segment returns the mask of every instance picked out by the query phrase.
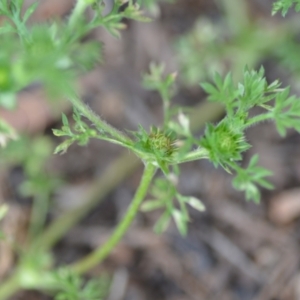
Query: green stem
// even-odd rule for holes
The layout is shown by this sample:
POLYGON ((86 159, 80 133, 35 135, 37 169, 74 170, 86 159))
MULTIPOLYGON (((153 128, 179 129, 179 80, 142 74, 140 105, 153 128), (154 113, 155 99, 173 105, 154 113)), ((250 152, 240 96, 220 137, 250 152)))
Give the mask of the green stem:
POLYGON ((131 139, 126 136, 122 133, 110 125, 105 122, 87 106, 78 98, 78 97, 74 96, 69 98, 74 107, 88 119, 99 129, 109 134, 118 141, 125 145, 132 144, 132 143, 131 139))
MULTIPOLYGON (((31 247, 37 251, 46 251, 59 241, 64 235, 71 228, 81 219, 94 207, 111 191, 140 165, 140 160, 126 150, 123 155, 116 159, 104 172, 105 175, 95 181, 91 186, 87 194, 83 197, 85 200, 81 206, 70 211, 64 214, 52 222, 42 235, 38 237, 31 247)), ((206 102, 201 104, 196 108, 194 109, 191 118, 191 130, 196 131, 203 127, 206 122, 216 120, 224 113, 224 108, 217 103, 206 102)), ((20 289, 16 280, 17 272, 14 272, 8 279, 0 284, 0 300, 3 300, 8 298, 20 289)))
POLYGON ((209 157, 207 149, 201 148, 198 149, 190 152, 180 159, 179 163, 183 163, 191 161, 199 160, 202 159, 207 158, 209 157))
POLYGON ((108 256, 124 235, 127 231, 138 211, 139 207, 145 196, 148 190, 149 186, 156 171, 156 167, 151 164, 146 164, 145 168, 140 184, 132 201, 125 215, 122 220, 118 225, 113 233, 103 246, 98 248, 89 255, 83 259, 76 263, 70 266, 73 271, 77 273, 83 273, 90 269, 104 260, 108 256))
POLYGON ((68 24, 70 28, 73 28, 77 22, 80 17, 81 17, 85 10, 89 5, 88 1, 84 0, 77 0, 77 1, 73 10, 69 18, 69 24, 68 24))

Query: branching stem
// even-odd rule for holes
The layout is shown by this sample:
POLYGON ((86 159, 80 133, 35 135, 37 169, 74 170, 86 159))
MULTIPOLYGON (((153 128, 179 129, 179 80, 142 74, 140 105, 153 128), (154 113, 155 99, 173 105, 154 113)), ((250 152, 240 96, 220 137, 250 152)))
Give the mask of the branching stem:
POLYGON ((125 146, 132 143, 131 139, 110 125, 105 122, 77 97, 75 96, 74 96, 69 98, 72 103, 77 110, 94 124, 97 128, 98 129, 107 133, 125 146))

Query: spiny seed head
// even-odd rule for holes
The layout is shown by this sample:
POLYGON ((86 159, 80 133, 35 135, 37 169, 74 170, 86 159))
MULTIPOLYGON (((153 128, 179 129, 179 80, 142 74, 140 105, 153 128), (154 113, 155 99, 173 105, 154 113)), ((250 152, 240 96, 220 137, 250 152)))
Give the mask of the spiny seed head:
POLYGON ((226 120, 215 126, 211 125, 213 124, 208 124, 206 130, 205 135, 200 142, 201 146, 207 149, 210 155, 210 159, 214 162, 215 166, 225 161, 240 161, 242 158, 242 152, 248 150, 250 146, 246 141, 243 132, 237 131, 228 124, 226 120))
POLYGON ((138 132, 134 133, 136 138, 135 146, 138 151, 143 153, 149 157, 149 154, 153 158, 158 161, 168 161, 172 160, 172 157, 175 151, 177 151, 178 147, 176 144, 176 134, 171 131, 166 131, 162 129, 155 127, 151 127, 149 134, 144 128, 140 127, 138 132))
POLYGON ((173 154, 176 149, 175 142, 176 141, 173 133, 169 132, 165 132, 162 130, 155 127, 152 127, 148 137, 148 142, 147 140, 148 145, 150 148, 150 150, 161 155, 165 157, 169 157, 173 154))

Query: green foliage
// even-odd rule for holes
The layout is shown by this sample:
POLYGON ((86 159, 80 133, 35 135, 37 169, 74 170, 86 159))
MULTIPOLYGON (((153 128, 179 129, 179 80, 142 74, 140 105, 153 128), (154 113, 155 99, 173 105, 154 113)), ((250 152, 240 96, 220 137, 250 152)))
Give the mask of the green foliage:
POLYGON ((59 269, 54 275, 54 279, 58 284, 59 288, 59 292, 55 295, 55 300, 104 300, 107 295, 110 284, 109 280, 106 276, 102 276, 98 278, 91 279, 84 283, 83 279, 79 276, 71 272, 67 269, 59 269))
POLYGON ((236 189, 245 192, 247 200, 254 200, 255 203, 259 203, 260 197, 260 192, 258 186, 263 187, 267 189, 271 189, 274 187, 268 182, 264 178, 273 174, 269 171, 261 167, 257 166, 258 159, 258 155, 254 155, 251 159, 247 168, 248 169, 242 169, 237 166, 235 167, 237 174, 233 181, 233 184, 236 189))
POLYGON ((18 136, 17 135, 16 131, 7 123, 3 120, 0 119, 0 146, 4 147, 7 145, 8 141, 17 139, 18 136))
POLYGON ((70 138, 66 140, 58 146, 56 148, 54 152, 55 154, 58 153, 65 153, 70 145, 74 143, 75 141, 79 143, 78 144, 82 146, 86 145, 91 137, 95 137, 98 135, 97 134, 96 130, 92 129, 83 121, 82 120, 80 115, 77 110, 75 110, 73 116, 75 123, 74 127, 74 131, 71 130, 67 117, 64 113, 62 116, 62 121, 63 125, 61 130, 55 129, 53 129, 53 134, 58 137, 62 136, 66 136, 70 138))
POLYGON ((283 43, 277 47, 276 48, 274 52, 274 57, 282 64, 280 65, 294 74, 299 74, 300 70, 300 59, 299 55, 300 47, 298 40, 294 33, 292 33, 288 35, 285 43, 283 43))
MULTIPOLYGON (((73 120, 62 114, 62 129, 53 129, 54 135, 66 139, 54 149, 54 153, 65 153, 74 142, 84 146, 93 138, 112 142, 132 151, 146 165, 142 179, 127 213, 107 242, 78 264, 61 269, 52 270, 53 261, 49 254, 33 246, 22 252, 16 274, 19 287, 45 289, 50 293, 56 291, 55 300, 93 300, 104 299, 109 285, 107 279, 84 280, 78 275, 103 260, 112 250, 125 233, 137 212, 146 194, 156 170, 160 169, 162 176, 156 178, 151 191, 151 199, 142 204, 143 211, 162 209, 162 214, 153 228, 157 232, 164 232, 172 219, 183 236, 187 234, 189 220, 189 206, 201 212, 205 210, 203 203, 195 197, 181 194, 177 189, 180 176, 180 164, 207 158, 214 166, 233 174, 233 187, 245 193, 246 199, 258 203, 260 199, 260 188, 272 189, 272 185, 266 179, 272 173, 258 165, 258 156, 254 155, 246 168, 242 167, 243 154, 252 146, 245 135, 248 128, 268 120, 273 121, 280 135, 284 136, 290 127, 300 132, 300 99, 289 95, 289 88, 282 88, 278 80, 268 84, 263 67, 257 71, 244 67, 246 59, 252 65, 266 49, 274 48, 286 38, 278 39, 277 31, 267 31, 262 34, 259 26, 248 26, 247 22, 231 26, 223 21, 225 26, 207 21, 198 22, 196 30, 179 42, 181 55, 187 61, 183 71, 191 84, 199 83, 199 79, 208 78, 212 74, 213 80, 200 84, 210 100, 224 105, 226 114, 219 122, 206 124, 204 134, 199 136, 192 133, 187 109, 175 107, 171 100, 175 93, 176 73, 165 74, 163 65, 150 64, 149 73, 144 75, 143 83, 146 88, 158 92, 162 99, 164 118, 162 126, 151 126, 149 130, 140 126, 135 132, 120 131, 105 122, 80 100, 74 83, 76 77, 102 61, 102 44, 85 38, 93 29, 101 26, 116 37, 120 37, 120 31, 125 28, 124 19, 148 22, 149 18, 145 17, 140 7, 154 8, 158 1, 154 0, 140 1, 116 0, 113 9, 108 15, 104 15, 103 0, 77 0, 73 10, 65 21, 29 25, 28 20, 37 7, 36 2, 24 11, 23 0, 12 1, 0 0, 0 15, 5 17, 5 22, 0 28, 0 33, 3 45, 0 49, 0 106, 12 110, 16 105, 16 94, 22 89, 33 83, 42 84, 51 96, 68 98, 74 107, 73 120), (240 76, 230 72, 224 76, 228 62, 239 71, 240 76), (90 19, 85 12, 89 7, 91 12, 90 19), (236 83, 235 77, 242 78, 236 83), (215 73, 215 68, 221 72, 215 73)), ((8 146, 1 152, 1 164, 6 165, 17 163, 22 165, 25 177, 20 192, 34 199, 30 230, 32 239, 41 234, 45 223, 50 196, 60 182, 48 172, 46 162, 53 149, 51 141, 43 137, 30 140, 24 137, 7 144, 8 139, 14 139, 18 136, 9 125, 0 120, 0 144, 8 146)), ((273 13, 281 10, 284 16, 293 3, 300 11, 300 1, 281 0, 274 4, 273 13)), ((0 206, 0 219, 6 214, 6 207, 0 206)))
POLYGON ((272 13, 273 15, 277 13, 279 11, 281 11, 283 17, 284 16, 285 16, 290 8, 294 5, 295 5, 295 9, 297 13, 298 12, 300 11, 300 0, 277 0, 273 5, 272 13))
POLYGON ((15 165, 22 165, 25 179, 20 188, 21 193, 26 196, 42 195, 50 195, 60 182, 60 180, 46 171, 46 163, 53 151, 53 146, 51 140, 45 137, 38 137, 34 139, 30 139, 24 136, 23 136, 8 144, 7 147, 0 150, 1 158, 1 166, 14 164, 15 165))
POLYGON ((28 251, 22 255, 18 270, 18 280, 23 288, 31 289, 38 285, 38 286, 42 288, 49 294, 55 294, 54 300, 104 300, 109 290, 110 284, 110 280, 106 274, 94 279, 85 280, 80 276, 71 271, 69 268, 60 268, 53 270, 49 269, 53 263, 53 260, 50 254, 34 250, 36 251, 28 251))
MULTIPOLYGON (((258 203, 260 198, 259 186, 269 189, 273 186, 265 179, 272 173, 261 167, 257 166, 258 156, 254 156, 245 170, 240 165, 244 154, 251 146, 245 137, 247 128, 267 120, 274 120, 279 133, 284 136, 287 128, 293 128, 300 132, 300 99, 289 96, 289 88, 281 89, 278 79, 269 84, 265 78, 263 67, 258 71, 245 68, 242 80, 235 84, 230 73, 223 79, 217 72, 213 79, 213 83, 204 82, 201 85, 208 95, 208 100, 221 103, 225 106, 226 115, 218 124, 207 124, 204 135, 198 139, 190 132, 188 117, 180 112, 176 115, 170 114, 164 130, 155 128, 154 134, 152 129, 149 134, 142 128, 134 135, 137 139, 136 147, 144 153, 149 153, 145 158, 141 153, 137 153, 140 157, 144 157, 145 161, 155 161, 167 178, 156 180, 152 193, 153 199, 143 204, 142 209, 146 211, 161 208, 165 209, 155 226, 155 231, 160 232, 166 229, 172 217, 180 232, 186 235, 189 218, 185 203, 196 206, 200 211, 205 207, 193 197, 182 196, 176 189, 176 184, 170 179, 173 175, 170 167, 186 161, 191 161, 199 159, 209 159, 216 167, 220 166, 228 172, 234 173, 233 186, 237 189, 246 193, 246 200, 252 200, 258 203), (261 107, 260 114, 253 114, 252 109, 261 107), (172 134, 172 139, 165 133, 169 130, 172 134), (155 137, 153 142, 150 137, 155 137), (168 137, 168 143, 164 143, 168 137), (155 141, 157 136, 159 142, 155 141), (175 146, 169 148, 170 144, 175 146)), ((150 73, 144 77, 144 85, 151 89, 155 89, 162 95, 162 86, 168 89, 167 79, 172 77, 162 77, 163 68, 151 66, 150 73)), ((170 94, 166 93, 167 111, 172 111, 170 99, 170 94)))
POLYGON ((180 65, 180 76, 186 85, 197 85, 201 79, 202 81, 217 71, 224 74, 225 68, 222 62, 228 60, 224 57, 226 54, 226 44, 222 37, 222 27, 206 19, 200 19, 195 25, 192 31, 180 37, 176 42, 175 47, 178 54, 178 58, 180 65))
POLYGON ((236 86, 234 85, 230 72, 225 78, 223 82, 221 75, 217 74, 214 77, 215 88, 212 84, 206 83, 202 83, 201 85, 205 91, 209 94, 209 100, 217 102, 224 103, 229 116, 233 118, 232 113, 244 114, 245 113, 255 106, 263 106, 267 102, 274 98, 277 93, 280 86, 277 80, 268 86, 265 76, 264 78, 264 69, 262 68, 258 71, 250 71, 246 68, 243 75, 243 81, 236 86))
POLYGON ((209 158, 213 163, 216 168, 220 164, 225 170, 230 171, 230 166, 233 162, 242 160, 242 153, 250 148, 250 145, 245 141, 245 137, 242 130, 240 128, 236 128, 231 124, 229 119, 225 118, 222 122, 215 126, 211 124, 207 124, 204 137, 200 140, 199 144, 207 150, 209 154, 209 158))
POLYGON ((225 118, 215 126, 211 124, 207 125, 204 137, 200 142, 200 145, 208 150, 209 158, 215 166, 220 165, 227 171, 233 170, 238 173, 233 182, 234 187, 240 190, 245 191, 247 200, 259 201, 259 191, 256 184, 270 189, 271 185, 264 178, 272 173, 256 165, 258 158, 254 157, 246 170, 241 169, 237 163, 242 159, 241 154, 251 146, 246 141, 245 130, 251 126, 263 121, 270 120, 274 121, 280 135, 284 136, 287 128, 293 128, 300 132, 300 99, 293 96, 289 97, 289 88, 280 89, 280 84, 277 80, 270 84, 267 84, 262 67, 258 72, 245 69, 243 81, 235 85, 232 80, 230 74, 225 77, 224 82, 217 73, 214 79, 214 84, 206 83, 202 84, 202 86, 208 94, 208 99, 225 104, 226 114, 225 118), (255 107, 260 107, 264 110, 258 115, 250 115, 250 110, 255 107))
POLYGON ((140 5, 131 1, 116 0, 113 9, 108 15, 104 16, 103 13, 104 7, 102 1, 96 0, 95 1, 91 1, 92 7, 94 11, 94 15, 93 19, 89 22, 84 22, 80 23, 80 30, 84 32, 84 33, 88 32, 94 28, 101 26, 108 30, 112 35, 116 37, 120 37, 120 30, 124 29, 125 27, 124 23, 122 23, 123 19, 130 19, 138 21, 147 22, 151 20, 144 16, 140 8, 140 5), (125 9, 121 11, 121 8, 127 1, 128 3, 125 9))
POLYGON ((176 135, 171 131, 168 132, 158 128, 152 127, 149 134, 144 128, 140 126, 138 131, 133 133, 135 137, 136 141, 134 145, 134 150, 143 160, 160 166, 163 171, 168 174, 167 164, 173 161, 174 154, 176 151, 175 141, 176 135))
POLYGON ((15 104, 14 95, 23 88, 34 82, 43 83, 51 96, 55 98, 72 94, 76 89, 73 83, 77 75, 81 72, 93 68, 102 58, 102 46, 100 42, 86 40, 82 43, 82 38, 89 32, 100 25, 116 36, 120 36, 120 30, 124 28, 123 22, 124 18, 142 21, 149 21, 143 15, 138 5, 130 2, 124 11, 118 12, 124 1, 116 1, 112 12, 106 16, 102 16, 103 8, 102 1, 78 1, 73 13, 68 22, 62 23, 54 22, 50 24, 35 24, 28 26, 27 21, 36 8, 38 3, 33 3, 23 14, 23 1, 15 1, 1 0, 0 5, 0 15, 6 16, 6 23, 0 28, 0 33, 3 44, 0 50, 0 104, 7 108, 13 108, 15 104), (88 20, 84 12, 90 5, 93 9, 93 19, 88 20))
POLYGON ((300 125, 299 121, 300 109, 300 99, 293 96, 289 96, 289 88, 286 88, 281 92, 276 95, 274 107, 269 111, 272 117, 276 123, 277 129, 281 136, 285 136, 287 128, 293 128, 299 132, 300 132, 300 125))
MULTIPOLYGON (((197 138, 190 132, 188 118, 182 113, 178 113, 178 120, 171 118, 165 130, 173 130, 173 142, 176 147, 172 149, 172 155, 165 159, 160 151, 155 154, 156 161, 166 175, 170 173, 168 165, 175 165, 187 161, 208 158, 216 167, 221 166, 228 172, 237 174, 233 183, 236 188, 246 192, 246 198, 257 202, 259 198, 258 186, 270 188, 270 184, 266 184, 265 177, 270 175, 269 171, 262 169, 256 169, 254 164, 250 164, 247 170, 242 169, 239 164, 243 157, 242 154, 251 147, 246 138, 246 129, 266 120, 274 120, 279 133, 284 136, 288 128, 293 128, 300 132, 300 112, 299 108, 300 98, 290 97, 288 88, 282 89, 278 80, 268 84, 262 67, 259 71, 250 70, 245 68, 242 79, 239 83, 235 84, 230 73, 224 79, 218 74, 214 75, 213 83, 206 82, 201 85, 208 95, 208 100, 222 103, 226 110, 226 116, 217 124, 207 124, 203 137, 197 138), (261 114, 253 114, 251 109, 261 107, 261 114), (254 169, 258 175, 254 176, 254 169)), ((159 91, 165 82, 160 75, 156 75, 152 68, 151 73, 147 76, 145 81, 151 89, 155 88, 159 91)), ((137 136, 139 140, 138 145, 140 149, 148 149, 148 153, 152 151, 149 140, 149 135, 143 130, 137 136)), ((164 225, 170 217, 170 212, 165 212, 161 220, 164 225)), ((162 73, 162 69, 156 69, 158 74, 162 73)), ((168 100, 168 110, 172 110, 168 100)), ((174 198, 174 194, 164 198, 174 198)))
MULTIPOLYGON (((15 27, 12 27, 11 23, 7 22, 4 28, 13 28, 13 30, 6 30, 1 34, 4 41, 5 48, 1 48, 0 55, 6 62, 7 66, 1 67, 0 61, 1 82, 6 85, 5 90, 5 95, 10 94, 11 97, 21 89, 34 82, 39 82, 44 84, 51 95, 61 96, 69 93, 70 89, 74 89, 71 82, 75 79, 76 71, 89 66, 90 62, 83 59, 86 55, 84 53, 85 49, 79 47, 79 40, 70 41, 66 39, 66 28, 55 23, 50 26, 46 24, 33 25, 32 27, 27 27, 19 11, 23 8, 18 6, 18 14, 14 13, 14 10, 6 10, 1 12, 14 23, 15 27), (18 43, 18 39, 16 32, 20 37, 23 43, 18 43)), ((100 43, 96 50, 100 50, 100 43)), ((93 45, 94 49, 97 46, 93 45)))
POLYGON ((49 253, 37 251, 30 251, 23 249, 19 252, 20 258, 18 265, 17 276, 21 287, 25 289, 32 289, 37 285, 42 287, 46 287, 50 290, 55 283, 55 282, 49 270, 53 262, 53 258, 49 253))
POLYGON ((22 136, 16 140, 9 143, 4 149, 0 149, 0 162, 2 167, 6 166, 15 165, 22 166, 22 170, 24 175, 24 179, 18 188, 21 195, 25 197, 29 197, 33 200, 33 204, 31 213, 29 233, 28 235, 29 239, 38 236, 43 231, 48 213, 49 205, 52 194, 61 184, 59 176, 50 171, 47 165, 49 159, 53 151, 52 141, 48 138, 44 136, 29 139, 28 137, 22 136))
POLYGON ((203 16, 199 17, 192 29, 177 39, 175 46, 178 55, 180 79, 187 85, 192 86, 198 85, 200 81, 211 79, 217 71, 222 77, 230 70, 235 79, 240 78, 243 69, 247 64, 250 68, 267 57, 271 57, 277 53, 287 42, 290 38, 292 32, 296 32, 296 27, 294 22, 288 23, 283 26, 279 23, 272 26, 265 26, 261 19, 256 23, 248 14, 248 10, 243 11, 242 15, 236 16, 235 6, 243 6, 244 1, 232 0, 230 6, 228 1, 220 1, 220 8, 225 10, 224 15, 216 20, 211 20, 203 16))
POLYGON ((163 102, 164 116, 164 127, 170 121, 171 115, 170 116, 171 110, 170 112, 171 99, 174 94, 175 89, 175 85, 176 73, 169 74, 164 77, 164 68, 163 64, 157 65, 153 63, 150 66, 149 74, 145 74, 143 78, 143 86, 150 90, 157 90, 160 95, 163 102))
POLYGON ((36 9, 38 4, 37 2, 32 4, 24 13, 22 16, 22 9, 24 0, 19 0, 12 2, 8 0, 4 0, 0 2, 0 14, 7 17, 12 21, 15 26, 15 27, 8 23, 7 22, 5 26, 3 26, 1 32, 13 32, 18 33, 21 39, 25 37, 28 32, 28 30, 26 24, 29 18, 36 9))
POLYGON ((145 202, 144 202, 141 208, 144 211, 151 211, 157 209, 164 209, 164 212, 156 223, 154 227, 154 232, 161 233, 166 230, 170 222, 171 218, 173 218, 179 231, 182 235, 186 235, 188 230, 189 215, 188 210, 186 205, 188 204, 193 208, 201 212, 205 210, 205 207, 200 200, 194 197, 190 196, 183 196, 177 191, 176 184, 177 179, 175 174, 173 173, 166 178, 160 178, 156 179, 153 186, 151 192, 151 196, 154 198, 145 202), (174 200, 177 200, 178 209, 174 200))

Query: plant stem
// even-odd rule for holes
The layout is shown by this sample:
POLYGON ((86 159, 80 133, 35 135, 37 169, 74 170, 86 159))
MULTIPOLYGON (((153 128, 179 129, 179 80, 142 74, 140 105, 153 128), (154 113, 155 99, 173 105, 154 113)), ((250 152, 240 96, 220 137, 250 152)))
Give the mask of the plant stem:
POLYGON ((73 271, 80 274, 85 272, 101 262, 108 256, 124 235, 128 229, 137 213, 140 205, 144 198, 148 190, 149 186, 156 171, 156 167, 151 164, 146 164, 142 178, 140 184, 132 201, 125 215, 122 220, 118 225, 113 233, 103 246, 98 248, 89 255, 83 259, 76 263, 70 266, 73 271))
POLYGON ((110 125, 105 122, 77 97, 75 96, 69 98, 71 102, 77 110, 93 123, 99 130, 103 130, 104 132, 108 133, 114 138, 125 145, 132 144, 132 143, 131 139, 126 136, 122 133, 110 125))
POLYGON ((188 154, 181 158, 180 159, 179 163, 183 163, 191 161, 199 160, 201 159, 208 158, 208 153, 207 149, 201 148, 199 146, 199 149, 189 152, 188 154))
POLYGON ((69 18, 69 24, 68 24, 70 28, 73 28, 80 17, 81 17, 85 10, 89 5, 88 1, 84 0, 77 0, 74 8, 69 18))
MULTIPOLYGON (((37 238, 32 244, 32 248, 41 251, 46 251, 58 242, 64 235, 71 228, 81 219, 107 195, 111 191, 140 165, 141 161, 127 151, 124 151, 123 155, 118 158, 104 171, 104 175, 93 183, 92 184, 86 196, 83 197, 83 204, 79 207, 67 212, 52 222, 42 235, 37 238)), ((197 106, 191 115, 191 130, 196 131, 202 128, 206 122, 216 120, 225 112, 223 106, 217 103, 205 102, 197 106)), ((0 284, 0 300, 3 300, 8 298, 19 290, 20 288, 17 281, 17 272, 15 271, 8 279, 0 284)))

